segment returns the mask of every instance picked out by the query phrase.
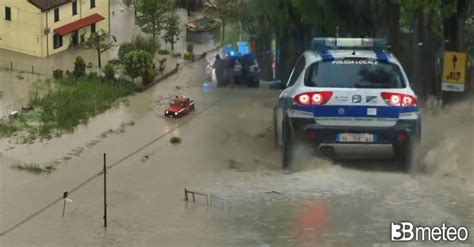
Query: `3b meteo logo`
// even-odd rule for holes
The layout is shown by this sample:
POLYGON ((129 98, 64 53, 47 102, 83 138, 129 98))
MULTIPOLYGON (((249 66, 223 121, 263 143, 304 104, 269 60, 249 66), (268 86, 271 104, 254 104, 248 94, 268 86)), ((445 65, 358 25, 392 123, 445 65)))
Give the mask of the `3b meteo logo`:
POLYGON ((441 227, 437 226, 414 226, 414 224, 406 221, 398 223, 391 222, 391 241, 405 242, 412 241, 416 241, 451 242, 458 241, 462 242, 466 241, 469 237, 469 232, 467 228, 462 226, 458 227, 451 226, 447 226, 444 222, 441 227))

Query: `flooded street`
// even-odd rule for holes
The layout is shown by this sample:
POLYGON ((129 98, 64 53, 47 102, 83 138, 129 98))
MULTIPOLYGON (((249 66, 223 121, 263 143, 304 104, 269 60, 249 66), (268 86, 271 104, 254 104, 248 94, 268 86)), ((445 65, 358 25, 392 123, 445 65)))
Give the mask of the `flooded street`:
POLYGON ((10 112, 21 109, 21 107, 26 105, 28 101, 28 97, 29 87, 32 83, 39 80, 44 79, 44 77, 39 75, 34 75, 23 73, 16 72, 12 72, 0 69, 0 118, 6 117, 10 112))
MULTIPOLYGON (((450 225, 464 225, 474 232, 474 180, 472 172, 472 142, 444 139, 429 132, 434 147, 448 141, 456 145, 463 142, 462 148, 453 150, 456 157, 450 160, 445 155, 437 154, 430 158, 447 162, 436 166, 450 167, 449 173, 439 172, 421 173, 413 177, 402 172, 395 163, 387 160, 334 162, 317 158, 302 150, 303 159, 297 171, 287 172, 280 169, 280 151, 273 145, 272 107, 279 92, 275 90, 253 89, 213 89, 209 92, 203 92, 202 83, 208 79, 205 73, 205 62, 201 61, 192 65, 146 92, 129 97, 128 102, 95 118, 86 126, 82 126, 74 133, 43 143, 28 145, 10 144, 1 139, 0 232, 11 231, 0 237, 0 246, 292 246, 398 246, 389 242, 390 222, 408 220, 420 225, 440 225, 443 221, 450 225), (181 119, 166 119, 162 115, 169 98, 180 93, 196 100, 197 111, 181 119), (46 162, 61 159, 56 171, 48 175, 37 176, 9 168, 17 162, 46 162), (102 168, 102 153, 107 153, 109 169, 107 179, 108 229, 103 229, 103 179, 94 175, 102 168), (15 228, 10 228, 74 188, 79 188, 70 194, 63 219, 63 201, 56 203, 15 228), (212 204, 208 205, 205 198, 196 196, 197 203, 184 201, 184 188, 214 196, 212 204), (182 137, 182 143, 174 145, 168 141, 174 136, 182 137), (106 132, 118 128, 131 121, 135 122, 118 132, 106 132), (79 147, 83 148, 76 156, 67 153, 79 147), (77 187, 89 178, 90 182, 77 187)), ((465 136, 472 133, 472 119, 471 124, 464 126, 465 136)), ((413 242, 411 246, 432 246, 432 243, 413 242)), ((452 246, 473 246, 471 237, 469 241, 452 246)), ((436 122, 429 122, 433 128, 436 122)))
MULTIPOLYGON (((152 54, 154 67, 142 68, 147 74, 159 64, 161 75, 179 67, 178 72, 143 92, 121 99, 110 109, 86 121, 71 132, 48 139, 32 139, 28 141, 17 132, 10 138, 0 138, 0 247, 58 246, 78 246, 263 247, 375 247, 408 246, 418 247, 447 246, 463 247, 474 246, 474 111, 473 84, 467 80, 472 67, 472 44, 474 16, 470 17, 473 6, 469 1, 425 1, 434 3, 408 4, 404 1, 319 1, 315 4, 298 1, 278 1, 265 5, 263 1, 205 1, 205 6, 189 12, 181 7, 195 8, 197 1, 179 1, 180 8, 169 9, 163 1, 146 1, 141 13, 123 4, 124 0, 109 0, 110 29, 117 43, 101 55, 103 65, 116 58, 121 44, 132 41, 139 35, 150 37, 141 31, 135 19, 136 13, 148 20, 147 27, 164 28, 156 35, 160 45, 158 54, 152 54), (408 175, 396 161, 385 159, 329 159, 315 156, 314 148, 297 146, 297 162, 289 171, 281 168, 282 149, 274 144, 273 109, 281 91, 269 89, 272 83, 261 81, 261 88, 216 88, 209 72, 217 54, 225 55, 217 48, 248 40, 248 53, 241 44, 236 52, 257 55, 258 68, 240 59, 240 75, 244 77, 245 68, 263 78, 277 77, 296 87, 287 91, 286 99, 301 101, 303 95, 315 105, 326 104, 337 108, 337 118, 347 121, 344 107, 364 106, 362 117, 355 117, 350 121, 362 121, 357 127, 369 127, 370 142, 382 143, 378 138, 381 125, 365 122, 369 116, 389 122, 373 107, 414 107, 402 118, 399 108, 394 111, 401 122, 418 119, 418 109, 422 117, 422 143, 416 147, 417 171, 408 175), (408 243, 391 243, 391 223, 407 222, 417 226, 465 226, 470 233, 466 242, 415 241, 408 243), (391 71, 382 70, 371 76, 361 69, 358 75, 374 83, 367 87, 354 80, 354 85, 348 85, 352 68, 335 67, 327 72, 328 78, 307 80, 308 75, 325 74, 323 65, 312 65, 337 60, 343 65, 375 65, 390 62, 397 66, 395 77, 405 81, 404 68, 411 83, 389 83, 391 71), (446 81, 472 95, 466 100, 440 107, 417 101, 421 95, 444 95, 446 81), (171 97, 183 94, 195 101, 196 111, 176 120, 163 116, 171 97), (196 29, 186 30, 186 24, 209 16, 226 25, 222 35, 215 33, 208 22, 194 22, 196 29), (210 33, 214 36, 202 44, 187 42, 187 34, 207 39, 210 33), (293 73, 286 75, 301 52, 307 45, 313 49, 298 59, 293 73), (162 38, 166 33, 177 39, 173 49, 162 38), (335 33, 336 38, 321 37, 308 42, 302 40, 317 35, 335 33), (104 195, 103 165, 107 166, 106 195, 104 195), (193 62, 183 58, 192 45, 193 62), (339 89, 322 92, 320 88, 310 89, 308 82, 318 87, 339 89), (332 75, 346 76, 339 87, 332 75), (171 10, 180 19, 176 21, 156 17, 170 17, 171 10), (107 228, 104 227, 104 196, 107 210, 107 228), (367 39, 346 39, 345 36, 359 36, 367 39), (375 34, 389 39, 370 39, 375 34), (41 176, 33 173, 39 165, 41 176)), ((73 71, 76 56, 83 56, 89 72, 102 73, 95 50, 85 50, 80 44, 45 59, 0 49, 0 119, 27 106, 30 89, 36 81, 51 78, 54 70, 73 71)), ((46 29, 33 28, 24 18, 33 6, 6 1, 2 29, 18 22, 24 32, 34 31, 38 43, 43 35, 51 33, 54 50, 62 46, 62 36, 94 24, 88 17, 76 23, 77 1, 31 1, 53 6, 49 10, 33 12, 46 18, 46 29), (48 20, 50 10, 55 22, 62 21, 69 24, 50 30, 48 20), (63 34, 57 30, 66 26, 71 30, 63 34), (71 4, 63 14, 63 5, 71 4)), ((36 49, 27 46, 32 39, 15 39, 23 51, 36 49)), ((412 127, 396 131, 399 141, 405 141, 412 127)), ((100 11, 93 1, 78 1, 93 11, 100 11)), ((328 129, 349 128, 348 123, 327 124, 328 129)), ((0 41, 10 41, 9 32, 0 32, 0 41)), ((237 66, 226 59, 219 68, 237 66)), ((124 66, 117 66, 117 75, 123 77, 124 66)), ((135 49, 143 49, 144 44, 135 44, 135 49)), ((67 119, 79 114, 72 110, 67 119)), ((353 138, 352 144, 363 142, 353 138)))

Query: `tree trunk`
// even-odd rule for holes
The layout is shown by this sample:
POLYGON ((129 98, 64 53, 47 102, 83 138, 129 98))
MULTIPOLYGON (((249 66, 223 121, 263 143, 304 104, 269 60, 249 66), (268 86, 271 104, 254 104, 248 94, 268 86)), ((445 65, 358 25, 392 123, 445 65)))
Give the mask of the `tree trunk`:
POLYGON ((171 46, 173 52, 174 50, 174 42, 171 42, 171 46))
MULTIPOLYGON (((445 42, 444 50, 449 51, 466 52, 467 49, 465 37, 465 21, 467 17, 468 4, 466 0, 457 0, 456 12, 450 16, 443 19, 444 38, 445 42)), ((457 92, 443 92, 443 99, 446 103, 450 103, 454 102, 458 99, 461 94, 457 92)), ((465 87, 465 91, 469 90, 469 84, 466 80, 465 87)), ((443 2, 444 6, 445 5, 451 4, 451 1, 445 0, 443 2)))
MULTIPOLYGON (((445 43, 445 50, 450 51, 466 51, 465 39, 464 34, 465 36, 465 22, 467 15, 467 4, 466 0, 457 0, 457 6, 456 13, 448 17, 443 20, 444 36, 445 40, 447 40, 447 43, 445 43)), ((443 4, 448 4, 450 1, 445 0, 443 4)))
POLYGON ((295 35, 290 35, 284 34, 277 38, 278 58, 276 70, 276 74, 277 78, 283 82, 287 81, 290 75, 297 58, 298 58, 300 49, 298 39, 295 35))
POLYGON ((287 81, 289 77, 297 59, 306 48, 304 38, 304 33, 306 32, 305 27, 302 23, 301 16, 292 6, 288 6, 288 11, 289 19, 287 23, 276 32, 277 40, 278 58, 276 72, 278 80, 279 79, 283 82, 287 81))
POLYGON ((225 28, 226 22, 223 20, 222 19, 221 26, 221 43, 224 44, 225 42, 225 28))
POLYGON ((413 40, 412 44, 413 58, 413 62, 412 75, 410 76, 410 80, 414 85, 414 89, 419 96, 424 96, 425 92, 423 87, 422 80, 423 73, 422 68, 422 62, 421 45, 423 41, 423 26, 424 28, 423 22, 424 18, 423 17, 423 11, 421 8, 414 11, 413 18, 413 40))
POLYGON ((101 68, 101 54, 100 47, 97 48, 98 62, 98 68, 101 68))
POLYGON ((273 69, 272 67, 273 63, 272 46, 271 48, 272 40, 272 35, 271 26, 268 20, 261 18, 259 21, 260 31, 258 36, 256 40, 256 56, 259 66, 261 70, 261 79, 268 81, 273 80, 273 69))
POLYGON ((434 15, 434 11, 424 12, 424 25, 423 29, 424 33, 424 39, 422 49, 422 68, 423 82, 426 95, 437 95, 440 89, 436 87, 436 58, 435 53, 439 50, 436 46, 435 39, 435 35, 433 29, 434 15))
POLYGON ((388 31, 389 29, 388 38, 389 42, 391 46, 391 50, 392 50, 394 54, 399 54, 401 50, 400 41, 400 22, 401 14, 400 5, 401 4, 390 1, 388 3, 388 12, 387 12, 389 17, 388 20, 388 31))

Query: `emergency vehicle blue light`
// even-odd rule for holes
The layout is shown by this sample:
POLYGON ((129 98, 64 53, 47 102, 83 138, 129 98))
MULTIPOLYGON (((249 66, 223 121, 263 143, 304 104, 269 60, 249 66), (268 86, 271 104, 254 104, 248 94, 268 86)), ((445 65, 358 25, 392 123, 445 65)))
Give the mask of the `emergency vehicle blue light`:
POLYGON ((388 56, 385 52, 381 51, 376 51, 376 53, 377 61, 382 62, 387 62, 389 61, 388 56))
POLYGON ((334 61, 335 59, 335 57, 328 51, 322 51, 320 55, 323 61, 334 61))
POLYGON ((249 54, 249 47, 247 42, 237 42, 238 49, 238 53, 242 55, 249 54))
POLYGON ((232 48, 232 44, 228 44, 226 45, 225 45, 223 49, 224 51, 224 55, 228 55, 233 51, 232 48))

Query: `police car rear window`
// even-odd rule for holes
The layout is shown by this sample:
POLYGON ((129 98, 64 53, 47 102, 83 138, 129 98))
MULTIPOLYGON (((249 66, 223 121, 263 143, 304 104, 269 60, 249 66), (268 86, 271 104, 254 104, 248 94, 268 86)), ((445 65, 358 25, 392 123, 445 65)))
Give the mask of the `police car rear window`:
POLYGON ((399 67, 398 65, 386 62, 380 62, 375 60, 361 59, 339 59, 341 60, 316 62, 309 66, 305 73, 305 85, 309 87, 323 87, 346 88, 405 88, 405 82, 399 67))

